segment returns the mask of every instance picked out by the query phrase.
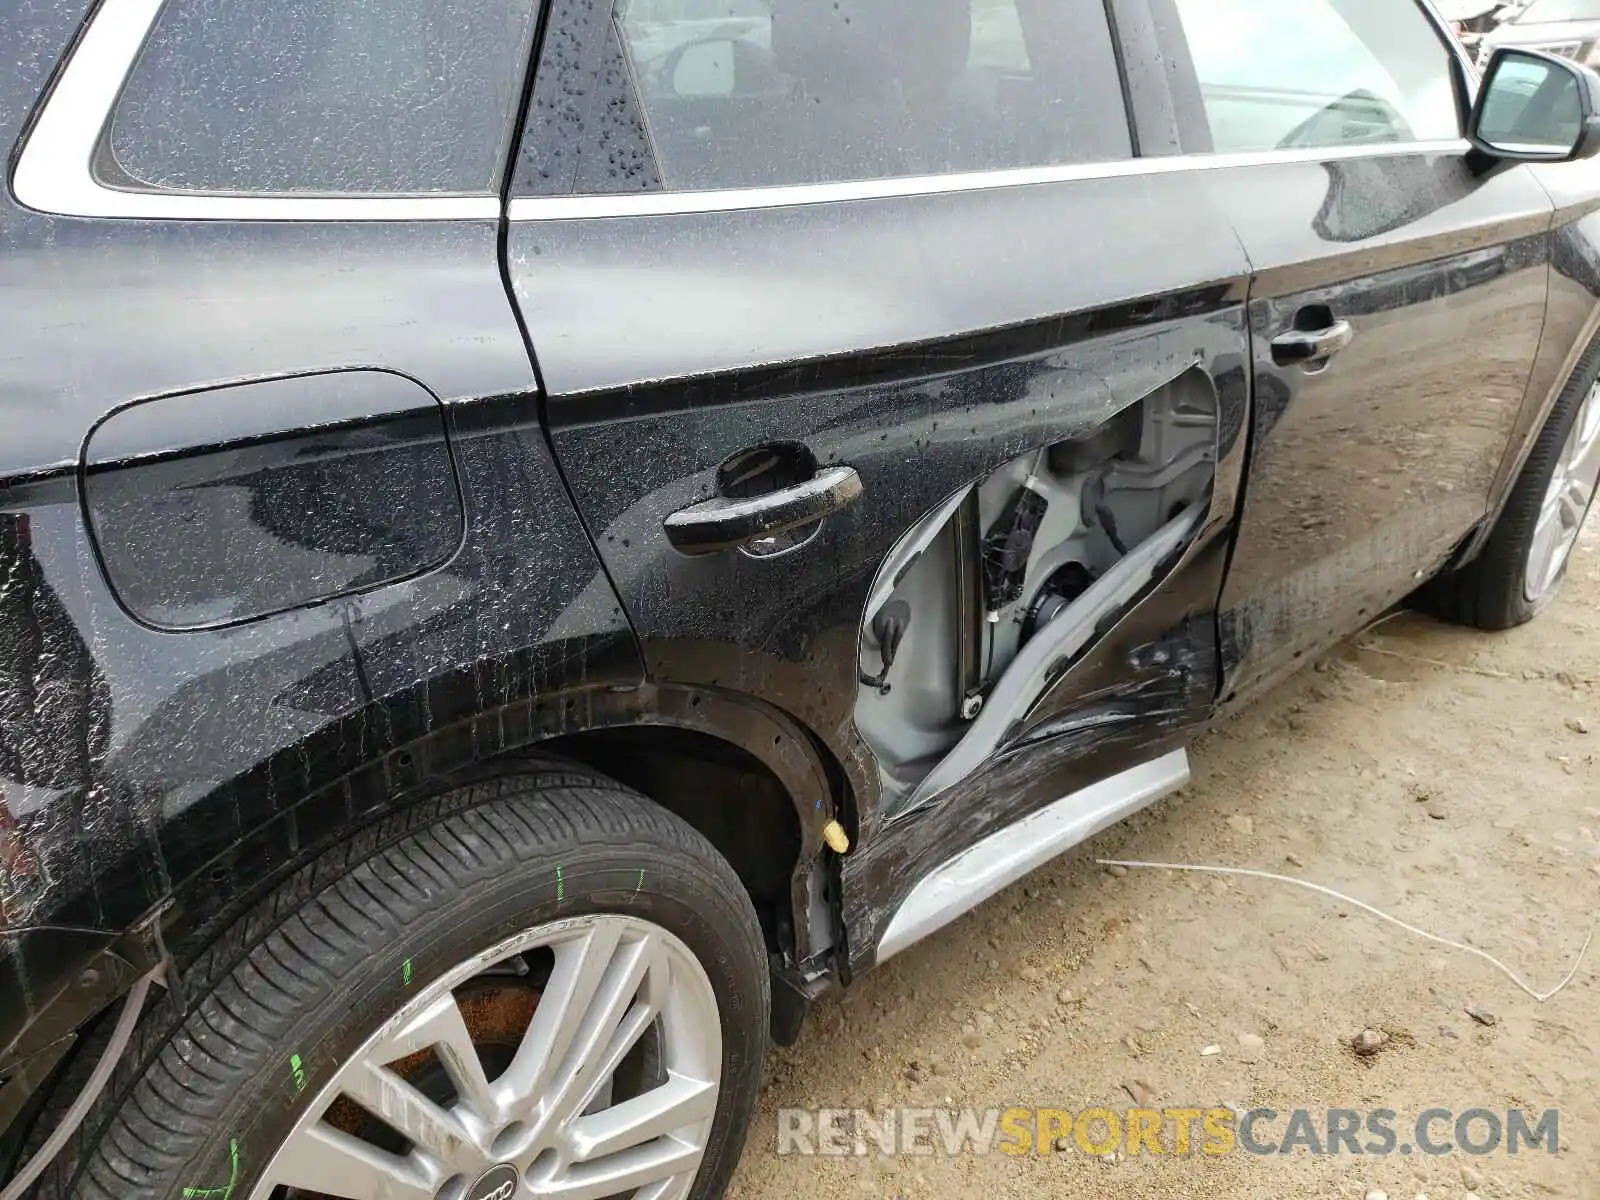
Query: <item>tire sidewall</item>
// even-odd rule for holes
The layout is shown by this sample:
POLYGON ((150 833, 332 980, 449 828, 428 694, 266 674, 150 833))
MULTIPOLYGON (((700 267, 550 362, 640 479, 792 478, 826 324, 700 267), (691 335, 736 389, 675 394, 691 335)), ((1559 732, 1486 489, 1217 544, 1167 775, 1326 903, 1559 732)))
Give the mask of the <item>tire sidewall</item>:
POLYGON ((1552 602, 1558 594, 1569 564, 1564 563, 1554 582, 1540 597, 1530 600, 1525 593, 1526 570, 1533 547, 1533 534, 1549 483, 1583 401, 1600 376, 1600 339, 1598 335, 1587 347, 1559 392, 1514 480, 1481 552, 1459 569, 1431 580, 1417 595, 1419 605, 1445 620, 1486 630, 1502 631, 1528 622, 1552 602))
MULTIPOLYGON (((1600 379, 1600 342, 1596 343, 1573 376, 1552 412, 1529 463, 1534 468, 1520 480, 1516 503, 1522 508, 1527 535, 1522 538, 1513 557, 1514 589, 1511 606, 1519 623, 1531 619, 1550 605, 1559 594, 1570 564, 1570 549, 1553 581, 1540 596, 1531 598, 1526 594, 1526 572, 1534 547, 1532 533, 1551 481, 1558 466, 1585 399, 1600 379)), ((1594 498, 1592 494, 1579 530, 1593 508, 1594 498)))
MULTIPOLYGON (((199 1003, 165 1050, 184 1057, 186 1040, 220 1030, 238 1045, 257 1044, 246 1079, 207 1120, 209 1133, 197 1153, 188 1156, 184 1178, 160 1181, 157 1194, 216 1200, 249 1200, 267 1164, 330 1079, 388 1019, 429 984, 478 952, 544 923, 599 913, 617 913, 651 922, 679 937, 704 969, 716 996, 722 1036, 722 1070, 716 1114, 694 1195, 714 1195, 737 1162, 759 1078, 766 1042, 768 986, 764 962, 740 951, 750 932, 724 892, 712 885, 704 865, 686 855, 637 844, 542 847, 530 854, 484 839, 476 846, 463 837, 474 861, 453 889, 429 884, 419 890, 420 915, 395 914, 364 954, 302 1013, 280 1014, 277 1030, 255 1030, 234 1017, 213 988, 199 1003)), ((385 872, 394 857, 378 854, 356 866, 347 877, 361 886, 363 872, 385 872)), ((282 925, 266 939, 284 936, 282 925)))

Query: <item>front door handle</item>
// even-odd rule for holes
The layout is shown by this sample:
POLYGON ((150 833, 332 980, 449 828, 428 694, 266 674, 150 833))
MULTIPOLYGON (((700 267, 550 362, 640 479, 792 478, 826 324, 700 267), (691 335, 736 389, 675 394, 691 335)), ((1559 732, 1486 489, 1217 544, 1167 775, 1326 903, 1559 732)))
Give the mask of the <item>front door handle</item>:
POLYGON ((668 516, 663 523, 666 535, 673 548, 687 555, 705 555, 737 548, 756 540, 815 523, 849 505, 861 496, 863 489, 857 470, 845 465, 820 470, 814 477, 792 486, 754 497, 738 498, 718 497, 691 505, 668 516))
POLYGON ((1292 330, 1276 336, 1271 343, 1273 361, 1280 366, 1299 365, 1314 369, 1325 364, 1330 358, 1350 345, 1354 337, 1354 329, 1349 321, 1341 319, 1324 328, 1311 331, 1292 330))

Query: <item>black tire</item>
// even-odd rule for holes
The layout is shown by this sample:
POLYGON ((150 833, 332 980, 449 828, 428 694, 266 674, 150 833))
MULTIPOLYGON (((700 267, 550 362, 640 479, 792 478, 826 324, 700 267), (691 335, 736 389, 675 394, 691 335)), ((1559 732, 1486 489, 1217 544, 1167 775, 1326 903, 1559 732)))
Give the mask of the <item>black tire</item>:
POLYGON ((172 1200, 185 1195, 247 1200, 262 1170, 325 1078, 422 985, 479 951, 551 919, 610 912, 645 918, 676 935, 700 961, 715 992, 722 1031, 722 1080, 711 1133, 693 1196, 720 1196, 739 1158, 756 1097, 769 1028, 770 995, 763 937, 747 894, 729 864, 688 824, 615 782, 554 764, 530 763, 517 774, 463 787, 369 827, 300 871, 229 930, 184 971, 187 1015, 165 997, 143 1019, 111 1083, 72 1141, 35 1186, 34 1200, 172 1200))
POLYGON ((1553 599, 1565 575, 1565 564, 1552 587, 1534 601, 1525 595, 1524 579, 1536 524, 1545 496, 1582 403, 1600 375, 1600 342, 1598 338, 1585 352, 1556 401, 1481 553, 1459 570, 1438 575, 1414 595, 1416 606, 1448 622, 1490 631, 1505 630, 1528 622, 1553 599))

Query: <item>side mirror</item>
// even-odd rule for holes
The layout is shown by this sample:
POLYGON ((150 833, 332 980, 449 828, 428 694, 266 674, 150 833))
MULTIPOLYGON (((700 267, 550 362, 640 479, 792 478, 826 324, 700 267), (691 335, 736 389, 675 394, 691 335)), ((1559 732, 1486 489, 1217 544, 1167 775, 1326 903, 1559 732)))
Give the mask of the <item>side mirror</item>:
POLYGON ((1600 152, 1600 76, 1572 61, 1542 52, 1502 47, 1493 52, 1469 122, 1468 138, 1479 151, 1499 160, 1558 162, 1587 158, 1600 152))

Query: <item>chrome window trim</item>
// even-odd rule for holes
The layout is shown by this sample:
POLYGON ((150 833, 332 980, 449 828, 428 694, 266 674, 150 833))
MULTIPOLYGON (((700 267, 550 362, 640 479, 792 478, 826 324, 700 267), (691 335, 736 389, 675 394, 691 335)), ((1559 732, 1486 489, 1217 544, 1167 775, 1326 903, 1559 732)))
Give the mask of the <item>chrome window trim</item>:
POLYGON ((510 221, 530 221, 672 215, 751 210, 852 201, 911 197, 1081 181, 1302 163, 1311 163, 1418 154, 1464 154, 1472 147, 1464 138, 1437 141, 1369 144, 1306 149, 1141 158, 1095 163, 843 182, 712 190, 513 198, 508 209, 510 221))
MULTIPOLYGON (((24 143, 12 180, 13 194, 26 207, 58 215, 109 218, 205 220, 379 221, 493 219, 500 215, 500 200, 493 196, 300 196, 277 194, 243 195, 134 191, 106 187, 94 178, 90 163, 117 96, 165 0, 102 0, 24 143)), ((508 217, 517 222, 738 211, 863 200, 910 197, 1179 172, 1428 153, 1464 153, 1471 147, 1463 138, 1440 141, 1357 145, 1297 150, 1145 158, 1081 164, 815 184, 692 191, 518 198, 511 200, 508 217)))
POLYGON ((497 196, 367 196, 221 195, 202 193, 133 191, 106 187, 94 178, 90 161, 124 82, 165 0, 104 0, 81 37, 25 143, 11 181, 16 200, 29 208, 58 215, 110 218, 209 220, 388 221, 499 218, 501 206, 497 196))

